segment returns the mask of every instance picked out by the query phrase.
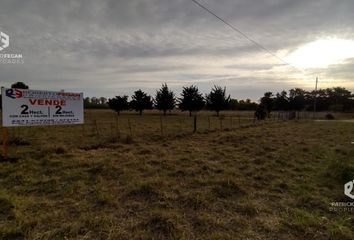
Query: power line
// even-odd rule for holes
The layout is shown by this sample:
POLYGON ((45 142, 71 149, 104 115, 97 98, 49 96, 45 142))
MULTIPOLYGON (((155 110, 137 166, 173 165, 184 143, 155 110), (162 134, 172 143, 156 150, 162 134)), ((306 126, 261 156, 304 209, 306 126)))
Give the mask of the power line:
POLYGON ((268 53, 279 60, 280 61, 285 64, 293 67, 295 67, 281 58, 274 53, 270 50, 260 44, 248 36, 240 30, 216 14, 211 10, 202 4, 195 0, 192 0, 194 3, 212 15, 225 24, 233 30, 235 31, 251 42, 255 45, 268 53))
MULTIPOLYGON (((303 70, 298 68, 287 62, 267 48, 262 45, 248 36, 243 32, 239 29, 234 26, 216 14, 211 10, 196 0, 192 0, 194 3, 212 15, 225 24, 233 30, 238 33, 258 47, 277 59, 286 65, 287 65, 297 70, 303 74, 304 75, 306 75, 304 71, 303 70)), ((315 94, 316 94, 317 91, 318 77, 316 77, 316 83, 315 94)), ((316 111, 316 96, 315 96, 314 109, 314 115, 316 111)))

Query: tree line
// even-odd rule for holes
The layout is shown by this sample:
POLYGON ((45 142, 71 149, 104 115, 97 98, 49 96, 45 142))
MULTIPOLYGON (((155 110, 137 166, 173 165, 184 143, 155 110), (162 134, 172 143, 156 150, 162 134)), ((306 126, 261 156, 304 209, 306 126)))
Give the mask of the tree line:
POLYGON ((266 92, 262 98, 260 99, 260 103, 257 109, 258 113, 264 111, 267 117, 271 111, 320 111, 343 112, 350 112, 354 111, 354 95, 348 90, 342 87, 334 87, 332 88, 320 89, 316 91, 305 91, 304 89, 298 88, 291 89, 287 92, 284 90, 275 94, 271 92, 266 92), (313 108, 316 106, 316 109, 313 108))
POLYGON ((132 101, 128 101, 128 95, 118 96, 108 100, 108 104, 110 108, 116 111, 119 116, 121 111, 130 110, 136 110, 141 116, 144 110, 146 110, 155 108, 163 112, 165 116, 167 112, 177 108, 183 111, 188 111, 191 117, 193 112, 197 112, 205 108, 216 112, 216 115, 219 116, 220 111, 228 109, 230 105, 231 99, 229 95, 226 95, 226 87, 214 86, 209 94, 203 95, 199 90, 197 86, 192 85, 185 88, 184 86, 180 97, 176 97, 174 92, 168 88, 167 84, 163 84, 161 88, 156 93, 155 98, 153 98, 140 89, 134 92, 134 93, 131 97, 132 101))
POLYGON ((87 109, 107 109, 109 108, 108 103, 108 99, 104 97, 85 97, 84 100, 84 108, 87 109))
MULTIPOLYGON (((119 114, 121 111, 134 110, 140 113, 140 110, 157 109, 164 111, 164 115, 168 111, 176 108, 187 109, 183 111, 188 111, 189 106, 187 105, 191 104, 190 108, 192 109, 190 113, 199 111, 201 109, 207 109, 205 98, 199 91, 197 87, 193 85, 188 87, 184 87, 184 91, 181 98, 176 98, 174 93, 168 89, 167 85, 162 87, 156 94, 155 98, 150 96, 150 100, 146 97, 146 108, 143 108, 138 104, 144 100, 143 94, 148 95, 140 89, 131 96, 132 101, 127 100, 129 97, 125 95, 121 96, 117 96, 111 99, 92 97, 86 97, 84 100, 84 105, 85 109, 97 109, 110 108, 114 110, 119 114)), ((227 110, 242 110, 256 111, 258 104, 249 99, 243 100, 239 100, 230 98, 227 104, 227 110)), ((145 105, 141 103, 143 107, 145 105)))
POLYGON ((141 115, 145 109, 159 109, 165 116, 167 111, 177 108, 183 111, 188 111, 190 116, 195 112, 205 109, 215 111, 218 117, 221 110, 255 110, 255 116, 259 119, 263 119, 270 116, 271 111, 313 111, 316 97, 316 111, 345 112, 350 112, 354 111, 354 95, 348 90, 342 87, 337 87, 322 89, 316 91, 306 91, 300 88, 290 89, 288 92, 284 90, 275 94, 271 92, 266 92, 263 97, 259 99, 259 104, 255 103, 248 99, 246 101, 242 100, 233 99, 226 95, 226 87, 214 86, 210 92, 204 96, 199 91, 197 87, 193 85, 188 87, 184 87, 180 97, 176 98, 174 93, 168 88, 167 84, 163 84, 161 88, 157 91, 154 99, 140 89, 135 91, 130 102, 128 100, 128 96, 118 96, 108 100, 109 107, 119 113, 125 110, 135 110, 141 115))
MULTIPOLYGON (((109 99, 102 97, 85 97, 84 102, 84 108, 111 108, 119 114, 123 111, 130 110, 135 110, 141 115, 146 110, 155 108, 162 111, 165 116, 167 112, 177 108, 183 111, 188 111, 190 116, 195 112, 205 109, 215 111, 218 117, 221 110, 242 110, 255 111, 255 116, 261 120, 270 115, 271 111, 313 111, 316 97, 316 110, 321 111, 354 112, 354 95, 348 90, 343 87, 337 87, 322 89, 316 91, 309 91, 299 88, 290 89, 288 92, 284 90, 275 94, 271 92, 267 92, 260 98, 259 103, 252 102, 250 99, 244 100, 231 99, 226 93, 226 87, 214 86, 208 94, 203 95, 195 85, 184 87, 180 96, 176 97, 175 93, 169 89, 166 83, 156 92, 154 98, 140 89, 134 92, 129 102, 127 95, 119 96, 109 99)), ((17 82, 11 85, 11 88, 25 89, 29 89, 29 86, 22 82, 17 82)))

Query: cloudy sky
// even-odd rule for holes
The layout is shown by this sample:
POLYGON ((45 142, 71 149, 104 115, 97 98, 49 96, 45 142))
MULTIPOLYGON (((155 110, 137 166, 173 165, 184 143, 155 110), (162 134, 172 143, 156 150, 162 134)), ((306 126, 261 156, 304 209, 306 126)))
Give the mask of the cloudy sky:
POLYGON ((299 86, 308 90, 313 89, 316 75, 320 78, 320 87, 344 86, 354 92, 354 0, 198 0, 254 40, 293 66, 288 65, 256 46, 189 0, 64 0, 60 1, 40 0, 0 0, 0 30, 10 36, 10 46, 0 53, 22 53, 24 58, 24 64, 0 64, 0 85, 8 87, 14 82, 23 81, 34 89, 42 89, 76 91, 84 92, 86 96, 100 96, 111 97, 115 95, 126 94, 131 95, 135 89, 140 88, 152 94, 165 82, 179 94, 183 86, 195 84, 205 93, 214 85, 227 86, 227 90, 232 97, 241 99, 248 98, 256 100, 267 90, 274 92, 299 86))

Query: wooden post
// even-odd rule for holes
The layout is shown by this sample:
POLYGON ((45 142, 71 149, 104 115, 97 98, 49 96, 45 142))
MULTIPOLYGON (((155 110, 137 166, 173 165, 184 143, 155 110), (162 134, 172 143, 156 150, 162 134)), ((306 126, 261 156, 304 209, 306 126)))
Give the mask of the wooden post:
POLYGON ((179 119, 180 127, 180 131, 182 134, 183 130, 183 123, 182 119, 179 119))
POLYGON ((241 127, 241 119, 239 115, 238 118, 239 127, 241 127))
POLYGON ((119 118, 117 115, 116 122, 116 133, 118 140, 120 136, 119 125, 119 118))
POLYGON ((317 105, 317 91, 318 81, 318 77, 316 77, 316 81, 314 95, 314 100, 313 115, 313 119, 317 118, 316 117, 317 105))
POLYGON ((132 128, 130 119, 128 119, 128 125, 131 138, 132 136, 132 128))
POLYGON ((85 129, 85 125, 83 122, 82 126, 81 130, 82 128, 82 139, 81 143, 84 143, 86 138, 85 129))
POLYGON ((100 133, 99 132, 97 120, 94 120, 94 123, 97 136, 100 137, 100 133))
POLYGON ((85 138, 86 134, 85 124, 83 122, 82 127, 82 137, 85 138))
POLYGON ((209 131, 211 128, 211 120, 209 116, 208 118, 208 125, 209 131))
POLYGON ((219 118, 220 124, 220 129, 223 130, 223 127, 222 120, 223 119, 219 118))
POLYGON ((111 125, 110 123, 111 127, 111 129, 110 134, 112 140, 113 138, 113 133, 114 125, 111 121, 111 125))
POLYGON ((194 128, 193 132, 195 133, 197 130, 197 116, 194 116, 194 128))
POLYGON ((3 159, 6 160, 8 159, 8 151, 9 137, 9 133, 7 128, 5 127, 3 127, 3 159))
POLYGON ((233 127, 233 118, 234 117, 230 116, 230 129, 234 128, 233 127))
POLYGON ((160 117, 160 130, 162 136, 163 134, 163 124, 162 117, 160 117))

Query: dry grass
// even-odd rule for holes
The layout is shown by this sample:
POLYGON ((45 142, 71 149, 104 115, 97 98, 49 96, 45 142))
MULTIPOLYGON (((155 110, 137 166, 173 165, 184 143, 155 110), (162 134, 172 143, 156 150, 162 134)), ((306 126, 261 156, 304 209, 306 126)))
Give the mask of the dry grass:
MULTIPOLYGON (((332 201, 350 201, 342 194, 345 181, 353 179, 353 124, 342 122, 282 122, 274 121, 267 124, 221 131, 203 129, 193 135, 191 131, 171 132, 162 136, 158 131, 154 134, 142 134, 150 126, 159 126, 159 116, 152 115, 139 118, 145 122, 145 128, 137 129, 131 138, 122 127, 120 138, 108 131, 98 136, 86 129, 87 140, 81 137, 81 127, 36 127, 12 134, 28 144, 13 144, 11 153, 18 158, 17 162, 0 162, 0 238, 5 239, 311 239, 354 239, 352 213, 339 213, 328 211, 332 201)), ((112 119, 106 112, 90 112, 87 121, 97 120, 112 119)), ((170 122, 179 125, 178 116, 168 116, 170 122)), ((128 115, 132 119, 138 116, 128 115)))

